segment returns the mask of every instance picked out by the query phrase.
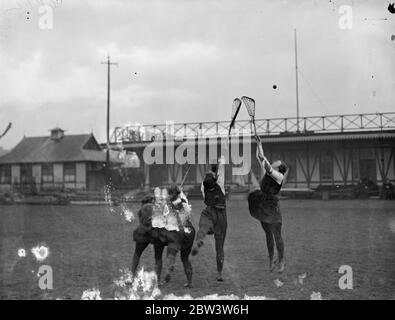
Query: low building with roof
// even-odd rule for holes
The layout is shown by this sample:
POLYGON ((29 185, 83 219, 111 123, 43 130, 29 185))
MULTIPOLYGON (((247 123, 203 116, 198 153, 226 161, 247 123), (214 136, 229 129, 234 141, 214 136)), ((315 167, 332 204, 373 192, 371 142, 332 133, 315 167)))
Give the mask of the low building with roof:
POLYGON ((8 153, 0 157, 0 185, 1 189, 34 187, 37 191, 54 189, 61 190, 73 189, 84 190, 97 190, 102 189, 105 181, 104 172, 103 168, 106 162, 106 154, 98 143, 93 134, 65 135, 65 131, 60 128, 55 128, 50 131, 50 136, 34 137, 25 137, 8 153))

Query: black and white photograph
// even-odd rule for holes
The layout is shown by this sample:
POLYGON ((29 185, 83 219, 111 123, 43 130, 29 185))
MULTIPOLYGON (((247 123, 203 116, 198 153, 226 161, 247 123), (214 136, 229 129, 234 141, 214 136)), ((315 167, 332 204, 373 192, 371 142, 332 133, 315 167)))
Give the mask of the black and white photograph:
POLYGON ((395 1, 389 0, 0 0, 0 300, 138 300, 145 305, 140 316, 234 315, 248 317, 250 301, 264 309, 265 300, 395 300, 395 1), (188 305, 175 304, 174 300, 189 300, 188 305))

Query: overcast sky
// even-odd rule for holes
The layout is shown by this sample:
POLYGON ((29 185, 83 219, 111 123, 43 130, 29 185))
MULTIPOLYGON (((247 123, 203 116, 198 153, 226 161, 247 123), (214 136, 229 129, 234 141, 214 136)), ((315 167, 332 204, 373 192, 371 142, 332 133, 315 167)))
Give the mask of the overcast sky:
MULTIPOLYGON (((112 68, 111 127, 131 123, 154 124, 172 120, 180 122, 229 120, 232 99, 244 95, 255 98, 257 105, 257 118, 295 116, 295 82, 293 29, 297 28, 298 44, 300 110, 301 116, 395 111, 395 40, 390 39, 395 33, 395 15, 387 11, 388 1, 383 0, 337 1, 302 0, 298 1, 198 0, 162 0, 158 1, 116 0, 64 1, 36 0, 0 0, 0 132, 10 120, 14 127, 0 142, 0 147, 11 148, 24 136, 47 135, 49 129, 59 125, 70 134, 93 132, 101 143, 105 138, 106 94, 106 66, 101 64, 108 52, 120 66, 112 68), (38 27, 40 1, 55 4, 52 30, 43 30, 38 27), (353 10, 353 29, 339 29, 340 5, 350 5, 353 10)), ((248 118, 244 110, 240 118, 248 118)))

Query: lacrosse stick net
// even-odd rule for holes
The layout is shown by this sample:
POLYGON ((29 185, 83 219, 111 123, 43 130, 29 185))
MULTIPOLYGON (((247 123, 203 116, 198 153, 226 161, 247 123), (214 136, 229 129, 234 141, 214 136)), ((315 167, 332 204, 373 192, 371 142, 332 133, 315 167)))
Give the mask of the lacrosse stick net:
POLYGON ((250 117, 254 119, 255 117, 255 100, 251 98, 244 96, 241 98, 245 105, 248 113, 250 117))
POLYGON ((241 99, 244 103, 246 107, 248 113, 251 118, 252 123, 253 125, 255 138, 260 152, 263 156, 263 150, 260 138, 257 133, 257 131, 255 121, 255 100, 251 98, 244 96, 241 99))
POLYGON ((251 118, 253 124, 255 137, 259 140, 260 140, 257 134, 257 132, 255 122, 255 100, 251 98, 244 96, 241 99, 244 103, 246 107, 248 113, 251 118))

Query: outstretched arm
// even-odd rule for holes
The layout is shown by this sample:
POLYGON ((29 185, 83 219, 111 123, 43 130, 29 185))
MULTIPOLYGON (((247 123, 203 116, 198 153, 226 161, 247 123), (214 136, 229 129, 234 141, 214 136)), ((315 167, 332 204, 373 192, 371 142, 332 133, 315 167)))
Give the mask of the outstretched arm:
POLYGON ((264 166, 266 171, 278 184, 282 184, 284 180, 284 175, 278 171, 273 169, 269 161, 265 158, 264 162, 264 166))
POLYGON ((228 155, 229 151, 229 137, 226 137, 224 143, 221 144, 222 153, 223 152, 221 156, 218 160, 217 177, 217 183, 220 187, 224 195, 225 195, 225 164, 226 160, 225 158, 225 154, 228 155))
POLYGON ((261 177, 263 177, 264 176, 266 172, 265 163, 265 158, 262 146, 259 140, 257 140, 256 157, 260 166, 261 170, 261 177))
POLYGON ((224 195, 225 195, 225 157, 223 156, 222 155, 218 162, 217 181, 217 183, 220 187, 224 195))

